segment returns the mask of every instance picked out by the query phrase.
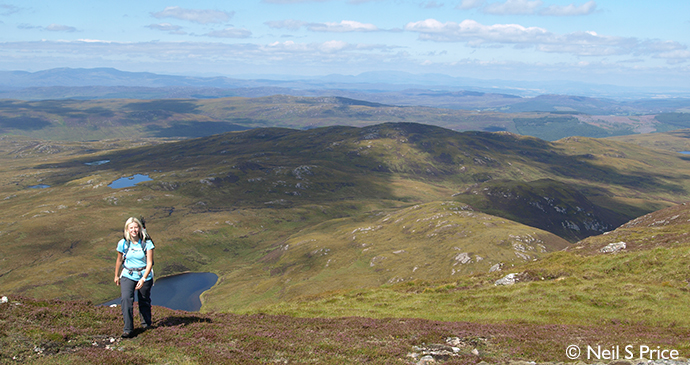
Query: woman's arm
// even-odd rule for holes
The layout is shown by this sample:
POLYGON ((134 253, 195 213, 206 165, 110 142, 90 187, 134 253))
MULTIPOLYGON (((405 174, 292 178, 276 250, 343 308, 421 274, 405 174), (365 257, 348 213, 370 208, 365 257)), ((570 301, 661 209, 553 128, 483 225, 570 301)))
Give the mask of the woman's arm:
POLYGON ((142 277, 137 283, 135 288, 136 290, 140 289, 143 285, 146 279, 149 275, 152 269, 153 263, 153 261, 154 249, 148 249, 146 252, 147 263, 145 271, 142 277))
POLYGON ((119 286, 120 284, 120 277, 119 275, 122 264, 123 258, 123 254, 119 251, 118 254, 116 261, 115 268, 115 275, 114 280, 115 284, 119 286))

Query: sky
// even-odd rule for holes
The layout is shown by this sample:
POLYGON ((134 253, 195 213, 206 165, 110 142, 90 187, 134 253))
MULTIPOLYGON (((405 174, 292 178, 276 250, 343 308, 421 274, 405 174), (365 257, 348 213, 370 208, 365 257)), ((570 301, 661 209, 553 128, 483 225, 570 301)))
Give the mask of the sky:
POLYGON ((60 67, 79 68, 110 67, 125 71, 142 71, 173 75, 246 77, 259 75, 322 76, 331 74, 352 75, 375 71, 400 71, 416 74, 438 73, 456 77, 488 79, 543 81, 575 81, 636 87, 689 87, 690 78, 690 0, 639 1, 635 0, 591 0, 587 1, 555 0, 248 0, 223 1, 203 0, 0 0, 0 70, 32 72, 60 67))

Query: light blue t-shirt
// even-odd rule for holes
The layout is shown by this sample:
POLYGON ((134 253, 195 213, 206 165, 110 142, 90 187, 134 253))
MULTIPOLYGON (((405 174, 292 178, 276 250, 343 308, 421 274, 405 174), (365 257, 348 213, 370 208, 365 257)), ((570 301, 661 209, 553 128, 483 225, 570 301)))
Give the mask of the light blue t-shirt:
MULTIPOLYGON (((141 241, 137 242, 130 241, 128 249, 128 252, 125 252, 125 246, 126 240, 122 239, 118 242, 117 251, 124 254, 125 258, 124 266, 131 269, 145 268, 147 263, 146 257, 141 245, 141 241)), ((131 275, 127 269, 123 269, 121 277, 125 277, 138 282, 143 276, 145 269, 141 271, 133 270, 131 275)), ((144 243, 148 251, 156 248, 151 240, 147 240, 144 243)), ((146 281, 153 279, 153 268, 147 277, 146 281)))

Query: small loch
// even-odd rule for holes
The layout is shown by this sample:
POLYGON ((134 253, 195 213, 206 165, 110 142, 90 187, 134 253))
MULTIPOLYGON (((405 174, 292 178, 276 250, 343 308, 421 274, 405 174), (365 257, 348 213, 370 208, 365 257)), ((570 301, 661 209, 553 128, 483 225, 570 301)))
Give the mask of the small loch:
POLYGON ((114 181, 107 186, 114 189, 118 189, 123 188, 132 187, 139 183, 153 180, 148 175, 136 174, 129 177, 123 177, 114 181))
POLYGON ((99 166, 110 162, 110 160, 106 160, 101 160, 89 162, 84 163, 85 165, 90 166, 99 166))
MULTIPOLYGON (((195 311, 199 311, 201 307, 200 295, 205 291, 211 288, 218 281, 218 275, 207 272, 201 273, 187 273, 156 279, 151 291, 152 305, 160 306, 175 310, 195 311)), ((120 299, 119 297, 102 304, 108 306, 113 304, 120 305, 120 299)), ((137 299, 135 293, 135 301, 137 299)))
POLYGON ((29 188, 34 189, 43 189, 51 187, 49 185, 41 184, 37 184, 39 185, 35 185, 29 186, 29 188))

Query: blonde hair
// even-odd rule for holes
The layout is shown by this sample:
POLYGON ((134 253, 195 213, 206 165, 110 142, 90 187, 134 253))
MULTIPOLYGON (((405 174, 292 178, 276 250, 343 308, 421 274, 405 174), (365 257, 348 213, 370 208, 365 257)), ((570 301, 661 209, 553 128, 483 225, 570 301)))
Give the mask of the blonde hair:
POLYGON ((139 227, 138 239, 142 241, 144 237, 143 234, 143 226, 140 220, 134 217, 131 217, 126 220, 124 227, 124 238, 128 241, 132 241, 132 239, 129 234, 128 229, 129 225, 133 223, 136 223, 139 227))

